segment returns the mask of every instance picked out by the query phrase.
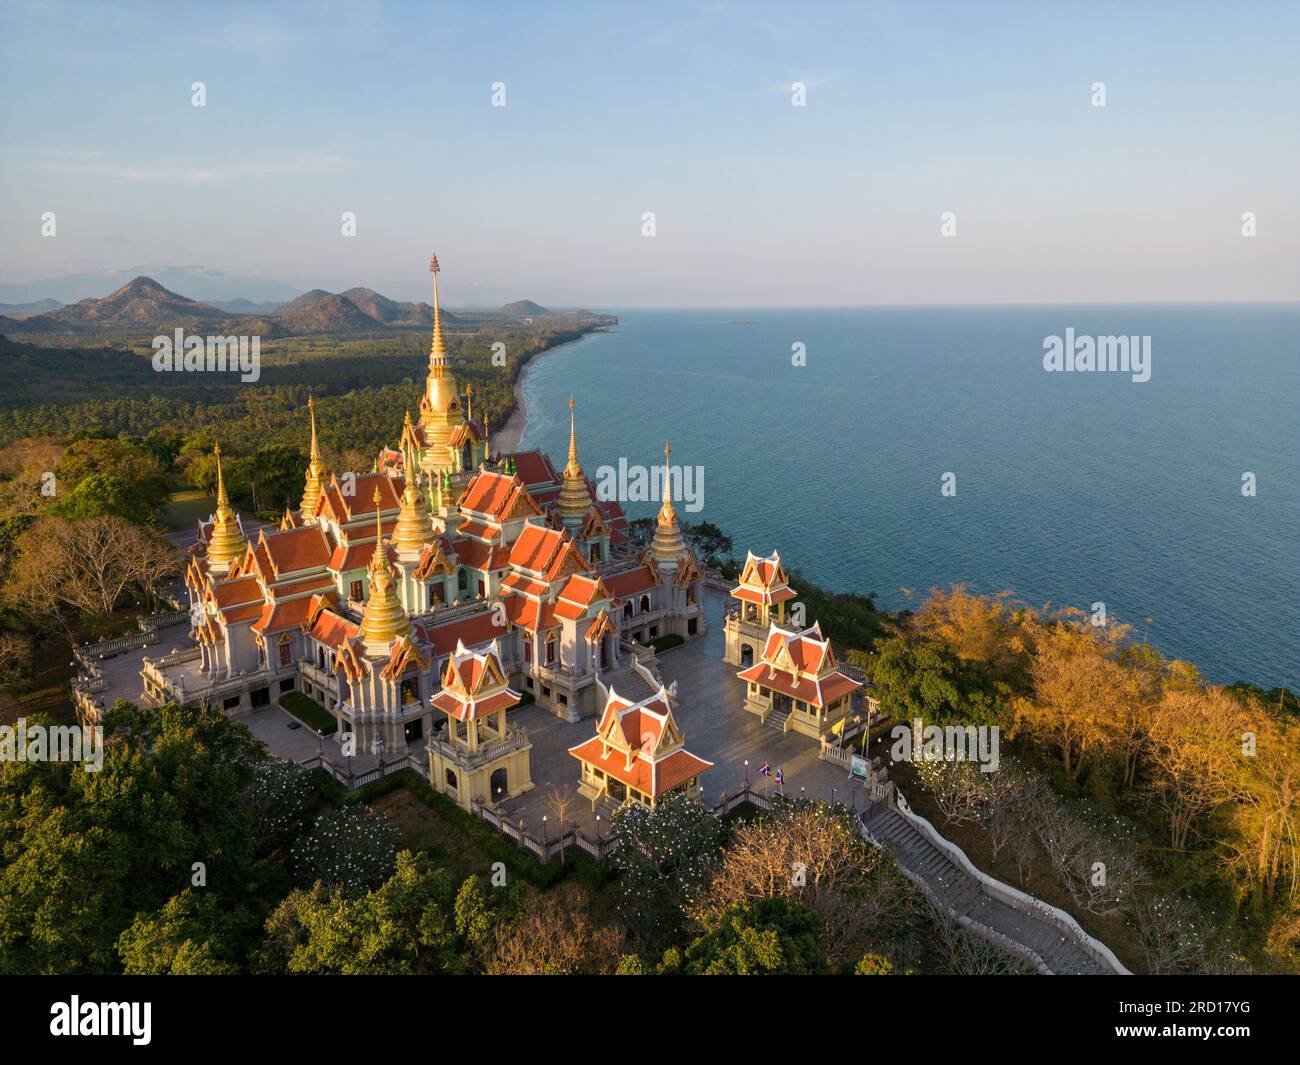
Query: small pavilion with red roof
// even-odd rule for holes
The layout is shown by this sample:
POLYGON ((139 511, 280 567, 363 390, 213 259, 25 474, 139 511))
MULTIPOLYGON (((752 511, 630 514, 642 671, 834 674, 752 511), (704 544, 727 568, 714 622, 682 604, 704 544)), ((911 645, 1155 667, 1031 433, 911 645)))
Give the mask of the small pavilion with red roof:
POLYGON ((468 649, 461 641, 448 659, 442 678, 442 689, 431 698, 432 706, 447 715, 446 729, 435 732, 428 744, 431 785, 466 809, 472 809, 475 802, 495 803, 519 795, 533 787, 530 768, 531 744, 524 730, 507 724, 507 711, 519 703, 521 694, 509 687, 496 640, 479 653, 468 649))
POLYGON ((751 666, 758 660, 767 641, 768 630, 772 624, 784 625, 786 621, 786 603, 796 598, 797 593, 790 586, 779 553, 775 552, 766 557, 757 556, 751 551, 741 572, 738 585, 729 592, 737 604, 729 610, 725 623, 725 645, 724 660, 730 664, 745 667, 751 666))
POLYGON ((840 669, 829 640, 822 637, 819 625, 800 631, 786 630, 773 623, 758 662, 736 674, 746 685, 745 709, 767 723, 778 725, 786 732, 795 731, 820 740, 851 711, 853 694, 863 683, 850 677, 840 669))
POLYGON ((700 777, 712 764, 684 750, 682 733, 673 716, 667 691, 661 686, 657 692, 640 701, 631 701, 610 688, 595 736, 568 751, 582 764, 579 792, 595 805, 606 801, 617 806, 629 801, 653 808, 665 795, 679 792, 698 799, 701 794, 700 777))

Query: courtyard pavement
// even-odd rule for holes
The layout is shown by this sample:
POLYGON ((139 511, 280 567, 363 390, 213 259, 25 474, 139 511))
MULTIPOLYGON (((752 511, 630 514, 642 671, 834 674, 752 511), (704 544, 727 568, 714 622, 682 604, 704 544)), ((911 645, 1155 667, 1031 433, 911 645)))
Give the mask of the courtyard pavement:
MULTIPOLYGON (((708 806, 718 805, 724 792, 731 796, 742 789, 746 778, 754 791, 779 791, 772 778, 759 776, 758 767, 766 762, 783 773, 786 794, 846 803, 860 810, 866 806, 865 786, 859 781, 849 781, 845 769, 819 759, 817 742, 797 733, 782 734, 743 709, 744 683, 735 676, 736 668, 723 662, 725 593, 705 587, 704 604, 709 631, 703 639, 693 640, 659 655, 660 672, 666 685, 677 682, 678 699, 674 711, 688 751, 715 764, 701 776, 703 796, 708 806)), ((558 819, 552 798, 557 787, 566 789, 573 799, 566 814, 566 824, 576 824, 584 834, 595 837, 596 821, 590 802, 577 794, 580 765, 567 751, 595 734, 595 718, 570 724, 533 704, 509 713, 510 724, 525 727, 532 743, 531 768, 534 789, 499 806, 513 820, 523 819, 528 833, 541 836, 543 815, 548 818, 546 835, 554 836, 558 819)), ((601 836, 607 832, 608 814, 601 812, 601 836)))
MULTIPOLYGON (((723 662, 725 593, 705 587, 704 604, 709 630, 706 636, 659 654, 659 668, 666 686, 677 682, 678 698, 673 712, 684 734, 686 750, 715 764, 701 778, 704 799, 710 807, 741 790, 747 778, 754 791, 778 791, 773 778, 760 776, 757 769, 765 762, 784 773, 786 793, 845 803, 859 810, 867 805, 863 783, 849 780, 844 768, 819 760, 817 742, 797 733, 783 734, 743 710, 744 684, 735 676, 736 668, 723 662)), ((510 725, 525 727, 532 743, 531 772, 534 789, 499 806, 513 821, 522 819, 530 834, 543 835, 543 816, 548 818, 545 835, 554 835, 558 819, 553 799, 558 789, 571 796, 565 823, 577 825, 587 836, 596 836, 596 810, 576 792, 581 766, 567 751, 595 734, 594 717, 572 724, 533 704, 509 713, 510 725)), ((275 756, 297 762, 315 758, 322 745, 327 759, 341 766, 346 764, 332 738, 321 744, 309 727, 292 728, 293 716, 274 704, 240 718, 275 756)), ((144 656, 157 659, 174 649, 193 646, 183 625, 163 629, 159 643, 104 660, 102 666, 111 688, 97 696, 107 708, 120 697, 139 702, 143 696, 139 674, 144 656)), ((376 759, 366 750, 353 757, 350 769, 359 774, 373 768, 376 759)), ((415 757, 424 758, 423 740, 411 745, 415 757)), ((607 832, 608 813, 602 811, 601 834, 607 832)))
POLYGON ((156 659, 164 657, 173 650, 188 650, 194 646, 187 625, 174 625, 159 630, 160 640, 145 648, 139 648, 102 660, 100 664, 103 674, 110 684, 108 689, 95 695, 105 708, 110 707, 119 699, 125 699, 140 704, 143 696, 143 686, 140 674, 145 657, 156 659))

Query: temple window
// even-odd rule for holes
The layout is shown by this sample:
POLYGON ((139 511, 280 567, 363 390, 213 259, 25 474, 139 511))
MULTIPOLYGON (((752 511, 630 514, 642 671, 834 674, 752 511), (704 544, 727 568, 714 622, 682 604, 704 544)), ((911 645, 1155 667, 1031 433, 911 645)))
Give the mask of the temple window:
POLYGON ((633 616, 633 604, 629 601, 624 604, 623 611, 623 615, 625 619, 631 619, 633 616))
POLYGON ((462 568, 458 570, 458 589, 463 591, 467 589, 469 584, 469 576, 468 571, 462 568))
POLYGON ((445 768, 445 780, 447 787, 455 791, 457 787, 457 778, 455 772, 449 768, 445 768))
POLYGON ((640 601, 640 609, 641 613, 646 613, 650 611, 651 607, 651 603, 649 595, 642 595, 640 601))
POLYGON ((360 580, 355 580, 351 582, 350 591, 350 598, 355 601, 359 601, 363 599, 363 582, 360 580))
POLYGON ((545 660, 548 665, 555 663, 556 651, 556 644, 555 637, 552 635, 547 637, 545 651, 545 660))

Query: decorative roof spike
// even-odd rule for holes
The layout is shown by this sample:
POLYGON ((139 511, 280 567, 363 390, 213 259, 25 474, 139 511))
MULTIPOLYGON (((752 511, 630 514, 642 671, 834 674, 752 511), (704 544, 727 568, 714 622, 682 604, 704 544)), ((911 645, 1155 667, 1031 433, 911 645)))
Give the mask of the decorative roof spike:
POLYGON ((224 483, 220 446, 218 442, 214 447, 217 470, 217 504, 214 516, 213 528, 208 541, 207 560, 211 563, 218 565, 228 564, 242 555, 245 549, 245 542, 237 522, 235 512, 231 507, 224 483))
MULTIPOLYGON (((405 487, 403 492, 400 514, 394 531, 393 544, 399 552, 419 551, 434 535, 427 511, 422 507, 417 485, 418 472, 410 445, 411 441, 410 434, 404 431, 403 438, 405 487)), ((409 430, 411 426, 410 413, 406 411, 405 429, 409 430)))
POLYGON ((442 331, 438 283, 439 265, 436 254, 431 254, 429 270, 433 275, 433 335, 430 353, 430 364, 431 370, 440 359, 445 365, 446 353, 442 331))
POLYGON ((685 553, 686 548, 679 529, 672 498, 672 482, 671 451, 670 444, 666 442, 664 447, 665 459, 665 472, 661 508, 658 515, 656 532, 651 549, 655 559, 661 565, 672 565, 685 553))
POLYGON ((317 515, 324 488, 326 472, 321 456, 314 407, 314 397, 309 394, 310 445, 309 458, 303 495, 300 505, 300 513, 304 519, 312 519, 317 515))
POLYGON ((582 524, 584 517, 591 507, 591 499, 579 460, 576 442, 575 399, 571 396, 569 401, 570 417, 570 436, 568 460, 563 475, 563 482, 558 501, 558 510, 564 524, 575 534, 582 524))
POLYGON ((409 619, 398 598, 395 576, 388 561, 382 533, 381 493, 377 485, 373 497, 376 508, 376 524, 377 536, 375 552, 368 570, 370 594, 363 609, 360 636, 365 640, 367 655, 377 656, 386 654, 394 639, 411 631, 409 619))

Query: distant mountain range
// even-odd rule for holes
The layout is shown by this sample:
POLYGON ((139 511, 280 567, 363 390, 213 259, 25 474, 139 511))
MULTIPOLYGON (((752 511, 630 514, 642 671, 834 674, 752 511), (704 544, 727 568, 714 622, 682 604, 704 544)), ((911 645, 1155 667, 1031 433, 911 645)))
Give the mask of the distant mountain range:
MULTIPOLYGON (((321 334, 350 335, 382 333, 431 326, 433 316, 430 304, 394 301, 368 288, 358 286, 336 294, 317 288, 283 302, 256 302, 242 298, 205 303, 182 296, 150 277, 138 276, 103 298, 89 298, 64 306, 54 300, 0 308, 0 333, 13 336, 131 334, 179 328, 232 335, 258 335, 268 338, 321 334)), ((472 319, 558 317, 531 300, 523 300, 503 306, 499 312, 464 317, 443 311, 443 322, 453 326, 472 319)), ((587 318, 601 317, 576 311, 576 316, 587 318)))
POLYGON ((522 300, 504 305, 500 310, 501 314, 508 317, 528 317, 545 316, 550 313, 547 309, 530 300, 522 300))
POLYGON ((21 283, 0 282, 0 302, 24 304, 42 300, 53 300, 65 305, 85 299, 106 297, 139 276, 151 278, 172 292, 185 293, 188 298, 219 306, 220 301, 281 302, 294 298, 300 290, 279 281, 241 276, 200 266, 142 265, 125 269, 72 275, 21 283))
POLYGON ((40 299, 33 302, 13 304, 0 303, 0 314, 12 318, 19 319, 56 310, 64 306, 60 301, 52 299, 40 299))

